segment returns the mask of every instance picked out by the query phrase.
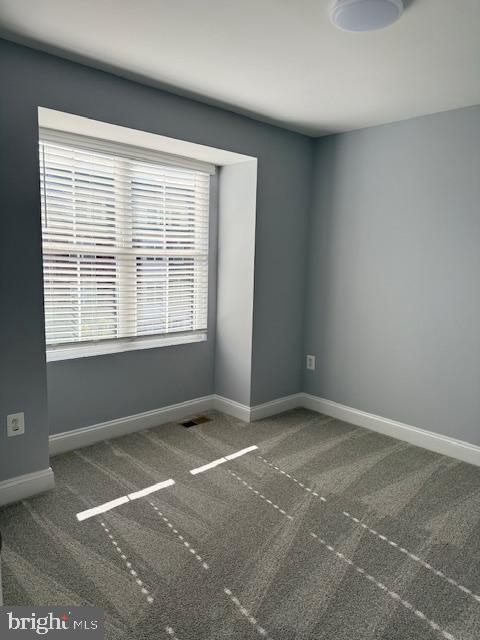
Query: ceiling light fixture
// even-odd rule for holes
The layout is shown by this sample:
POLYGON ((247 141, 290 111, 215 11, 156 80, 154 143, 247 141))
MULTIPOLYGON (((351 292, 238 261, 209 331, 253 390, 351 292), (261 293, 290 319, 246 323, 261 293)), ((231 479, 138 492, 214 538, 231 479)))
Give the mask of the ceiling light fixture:
POLYGON ((353 31, 357 32, 381 29, 390 25, 400 18, 404 10, 404 5, 402 0, 336 0, 330 10, 330 18, 333 24, 338 28, 345 31, 353 31))

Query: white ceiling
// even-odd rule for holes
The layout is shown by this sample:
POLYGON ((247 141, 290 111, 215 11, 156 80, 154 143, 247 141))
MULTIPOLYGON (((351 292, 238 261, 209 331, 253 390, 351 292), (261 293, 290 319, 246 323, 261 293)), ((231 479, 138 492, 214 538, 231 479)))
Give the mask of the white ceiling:
POLYGON ((296 130, 314 135, 355 129, 464 106, 480 103, 480 0, 406 0, 407 9, 399 22, 384 30, 367 33, 346 33, 333 28, 328 19, 329 0, 0 0, 0 35, 153 85, 162 87, 296 130))

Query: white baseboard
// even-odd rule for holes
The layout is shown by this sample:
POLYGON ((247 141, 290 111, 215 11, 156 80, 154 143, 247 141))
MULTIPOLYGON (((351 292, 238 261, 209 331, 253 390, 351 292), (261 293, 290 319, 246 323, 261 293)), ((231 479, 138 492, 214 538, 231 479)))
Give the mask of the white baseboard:
POLYGON ((251 408, 248 406, 218 395, 213 395, 213 408, 218 411, 222 412, 237 418, 246 422, 250 422, 251 418, 251 408))
POLYGON ((288 396, 282 397, 266 403, 249 407, 248 406, 218 395, 213 396, 213 408, 217 410, 242 420, 245 422, 250 422, 278 414, 297 407, 302 406, 302 398, 303 394, 298 393, 288 396))
POLYGON ((49 439, 49 449, 51 457, 56 455, 80 448, 85 447, 104 440, 111 439, 178 420, 213 409, 217 410, 245 421, 250 422, 250 407, 217 395, 209 395, 173 405, 112 420, 51 435, 49 439))
POLYGON ((256 405, 250 407, 224 397, 216 395, 214 397, 213 408, 217 410, 242 420, 246 422, 250 422, 278 414, 297 407, 303 406, 303 393, 298 393, 276 399, 272 401, 256 405))
POLYGON ((70 430, 62 433, 54 434, 49 437, 49 450, 51 456, 94 444, 97 442, 118 437, 157 426, 168 422, 172 422, 213 408, 213 396, 205 396, 196 399, 137 414, 100 423, 94 425, 70 430))
POLYGON ((269 402, 254 406, 250 408, 250 420, 252 421, 276 415, 283 412, 299 407, 303 406, 303 398, 304 394, 300 393, 289 395, 269 402))
POLYGON ((480 447, 466 442, 376 415, 352 408, 344 405, 308 394, 303 394, 303 407, 371 430, 410 443, 414 445, 476 465, 480 467, 480 447))
POLYGON ((54 475, 52 469, 50 468, 30 473, 8 479, 0 482, 0 505, 6 505, 32 496, 54 488, 54 475))
MULTIPOLYGON (((178 420, 195 414, 214 409, 247 422, 262 419, 298 407, 306 408, 375 431, 429 450, 480 466, 480 447, 469 443, 372 414, 306 393, 297 393, 255 406, 251 407, 218 395, 211 395, 122 418, 49 436, 51 456, 90 445, 100 441, 121 436, 178 420)), ((1 501, 1 482, 0 484, 0 505, 1 501)))

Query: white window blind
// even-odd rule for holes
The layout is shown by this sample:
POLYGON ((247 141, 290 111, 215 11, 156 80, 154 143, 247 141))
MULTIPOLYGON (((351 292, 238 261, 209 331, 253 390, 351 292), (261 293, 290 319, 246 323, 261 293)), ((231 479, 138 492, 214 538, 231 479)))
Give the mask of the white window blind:
POLYGON ((208 277, 209 181, 214 168, 208 165, 132 147, 48 130, 40 130, 40 161, 45 317, 47 351, 122 340, 151 342, 152 336, 184 336, 186 341, 205 333, 207 327, 208 277))

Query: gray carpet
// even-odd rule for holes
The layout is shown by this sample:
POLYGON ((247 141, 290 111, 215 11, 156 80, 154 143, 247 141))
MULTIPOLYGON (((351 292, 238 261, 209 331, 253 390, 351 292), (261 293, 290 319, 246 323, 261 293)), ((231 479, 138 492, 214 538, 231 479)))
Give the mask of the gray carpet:
POLYGON ((180 640, 235 639, 308 640, 478 640, 480 636, 480 469, 305 410, 296 410, 249 425, 212 411, 210 422, 188 429, 173 423, 53 458, 56 490, 0 510, 0 526, 4 539, 4 593, 6 604, 97 605, 106 611, 106 638, 137 640, 176 638, 180 640), (77 513, 172 477, 176 484, 79 523, 77 513), (255 443, 259 449, 193 477, 188 471, 255 443))

